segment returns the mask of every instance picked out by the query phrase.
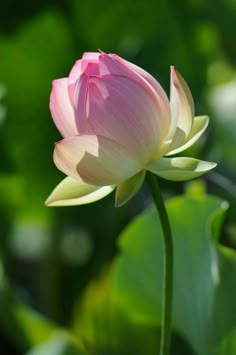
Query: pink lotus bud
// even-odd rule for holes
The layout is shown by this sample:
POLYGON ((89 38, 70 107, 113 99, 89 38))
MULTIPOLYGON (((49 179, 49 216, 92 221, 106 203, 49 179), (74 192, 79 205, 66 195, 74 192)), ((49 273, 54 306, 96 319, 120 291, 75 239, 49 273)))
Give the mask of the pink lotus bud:
POLYGON ((189 158, 163 158, 163 155, 170 155, 181 151, 193 144, 207 126, 208 120, 207 116, 201 116, 194 119, 194 108, 192 96, 187 85, 184 80, 172 66, 171 75, 171 95, 170 102, 161 86, 152 76, 142 69, 114 54, 96 53, 84 53, 82 59, 77 61, 71 71, 68 78, 59 79, 54 81, 50 101, 50 109, 55 123, 64 138, 56 144, 54 155, 54 162, 59 169, 69 176, 60 184, 46 202, 52 205, 87 203, 103 197, 110 192, 114 187, 118 185, 116 200, 118 205, 127 201, 139 188, 145 176, 145 171, 149 170, 163 177, 173 180, 184 180, 200 175, 214 166, 210 163, 202 162, 189 158))

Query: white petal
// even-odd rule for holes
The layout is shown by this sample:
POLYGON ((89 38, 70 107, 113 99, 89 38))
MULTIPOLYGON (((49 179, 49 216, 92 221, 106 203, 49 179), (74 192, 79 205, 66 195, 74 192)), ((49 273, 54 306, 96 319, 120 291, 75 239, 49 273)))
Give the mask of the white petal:
POLYGON ((171 127, 168 135, 168 139, 173 137, 173 142, 175 142, 175 147, 179 146, 187 136, 191 130, 193 117, 194 117, 194 105, 192 96, 187 84, 183 78, 173 66, 171 68, 171 87, 170 94, 171 116, 171 127))
POLYGON ((217 163, 208 162, 186 157, 175 157, 173 158, 162 158, 152 162, 147 166, 147 170, 148 170, 161 177, 168 180, 177 181, 183 181, 191 179, 199 176, 207 172, 215 167, 217 163))
POLYGON ((87 184, 80 180, 69 177, 67 177, 60 182, 52 192, 45 203, 46 205, 51 206, 66 206, 81 205, 91 203, 99 200, 111 193, 114 190, 115 186, 108 186, 100 187, 92 185, 87 184))
POLYGON ((195 143, 199 138, 205 130, 207 128, 209 121, 209 117, 207 116, 196 116, 194 119, 192 128, 189 134, 183 142, 181 146, 175 149, 172 149, 172 145, 169 146, 167 156, 176 154, 185 150, 195 143))
POLYGON ((139 173, 127 180, 126 180, 118 185, 116 191, 115 204, 116 208, 121 206, 130 200, 138 191, 142 185, 144 180, 145 175, 145 171, 144 171, 139 172, 139 173))
POLYGON ((102 186, 113 185, 117 184, 127 179, 136 174, 142 169, 142 165, 120 145, 113 141, 107 138, 93 135, 83 135, 81 136, 69 137, 57 143, 54 152, 54 161, 59 170, 63 171, 67 175, 76 178, 80 177, 85 182, 92 185, 102 186))

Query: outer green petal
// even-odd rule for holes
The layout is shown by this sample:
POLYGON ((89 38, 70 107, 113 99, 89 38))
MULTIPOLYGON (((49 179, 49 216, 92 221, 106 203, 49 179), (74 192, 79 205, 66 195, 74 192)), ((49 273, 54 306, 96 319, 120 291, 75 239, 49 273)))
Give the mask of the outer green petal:
POLYGON ((162 158, 152 162, 147 166, 147 170, 148 170, 161 177, 168 180, 177 181, 183 181, 191 179, 199 176, 205 173, 214 168, 218 164, 210 162, 198 160, 193 158, 183 157, 175 157, 173 158, 162 158))
POLYGON ((141 171, 141 172, 119 184, 117 187, 115 199, 115 206, 118 207, 122 206, 124 204, 134 196, 140 188, 144 180, 145 175, 145 171, 141 171))
POLYGON ((66 206, 81 205, 90 203, 101 199, 109 194, 114 190, 115 186, 108 186, 100 187, 84 183, 82 180, 78 180, 70 177, 67 177, 61 181, 52 192, 46 201, 45 204, 49 206, 66 206))
POLYGON ((185 150, 195 143, 199 138, 205 130, 207 128, 209 121, 209 117, 207 116, 196 116, 194 119, 192 128, 189 134, 179 148, 172 149, 173 145, 171 144, 168 150, 167 156, 170 155, 176 154, 185 150))

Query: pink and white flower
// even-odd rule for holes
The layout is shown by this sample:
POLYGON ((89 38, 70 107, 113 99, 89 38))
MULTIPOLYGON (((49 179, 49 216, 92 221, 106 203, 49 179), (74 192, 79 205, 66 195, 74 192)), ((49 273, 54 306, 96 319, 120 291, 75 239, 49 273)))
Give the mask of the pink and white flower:
POLYGON ((146 71, 114 54, 96 53, 84 53, 82 58, 76 62, 71 71, 68 78, 59 79, 54 81, 50 99, 50 108, 53 119, 63 139, 55 144, 54 157, 55 165, 68 176, 54 189, 46 202, 47 205, 75 205, 89 203, 104 197, 116 188, 116 205, 120 206, 126 202, 135 194, 142 184, 147 170, 166 179, 175 181, 186 180, 199 176, 213 168, 217 164, 184 157, 168 157, 184 150, 193 144, 200 136, 208 125, 208 116, 194 116, 194 105, 191 93, 185 81, 173 66, 171 69, 171 86, 170 101, 158 82, 146 71))

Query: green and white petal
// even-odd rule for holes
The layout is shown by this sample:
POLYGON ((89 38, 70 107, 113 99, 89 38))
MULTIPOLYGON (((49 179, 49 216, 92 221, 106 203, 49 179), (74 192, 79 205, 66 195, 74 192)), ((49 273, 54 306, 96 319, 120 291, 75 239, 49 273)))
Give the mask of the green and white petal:
POLYGON ((162 158, 152 162, 147 166, 147 170, 148 170, 157 175, 165 179, 173 181, 183 181, 191 179, 200 176, 205 173, 214 168, 218 164, 211 162, 203 161, 192 158, 184 157, 175 157, 173 158, 162 158))
POLYGON ((145 171, 142 171, 137 174, 121 183, 117 186, 115 198, 115 207, 119 207, 123 205, 131 199, 138 191, 142 185, 145 177, 145 171))
POLYGON ((209 122, 209 117, 207 116, 196 116, 194 119, 192 128, 189 134, 185 139, 182 144, 182 145, 177 148, 174 148, 174 144, 169 146, 167 154, 164 155, 168 155, 167 156, 176 154, 185 150, 195 143, 200 137, 207 127, 209 122))
POLYGON ((170 97, 171 115, 171 119, 172 123, 169 131, 168 138, 173 140, 173 144, 174 148, 178 148, 189 134, 191 130, 193 121, 194 113, 194 104, 193 99, 191 93, 187 84, 181 75, 180 75, 173 65, 171 68, 171 84, 170 97))
POLYGON ((81 205, 91 203, 99 200, 103 198, 112 192, 115 188, 115 186, 107 186, 101 187, 87 184, 80 180, 69 177, 67 177, 61 181, 52 192, 48 198, 45 203, 48 206, 68 206, 81 205))
POLYGON ((73 178, 82 180, 88 184, 100 186, 116 185, 143 170, 143 166, 136 155, 129 152, 118 143, 106 137, 91 135, 81 135, 79 136, 66 137, 61 141, 56 143, 54 154, 54 162, 58 169, 73 178))

